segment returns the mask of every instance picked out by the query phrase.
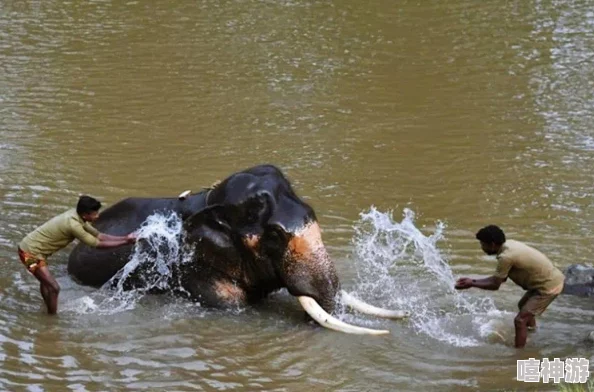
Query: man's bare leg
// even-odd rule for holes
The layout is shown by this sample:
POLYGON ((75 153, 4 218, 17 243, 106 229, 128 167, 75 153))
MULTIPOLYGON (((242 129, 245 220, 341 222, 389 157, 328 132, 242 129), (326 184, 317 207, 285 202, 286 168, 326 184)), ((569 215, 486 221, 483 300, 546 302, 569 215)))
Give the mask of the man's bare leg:
POLYGON ((48 311, 48 314, 56 314, 58 305, 58 297, 60 290, 60 288, 57 282, 51 274, 47 266, 40 266, 35 270, 34 275, 41 283, 40 290, 48 311))
POLYGON ((529 332, 532 332, 536 330, 536 319, 535 317, 531 317, 533 318, 529 320, 527 326, 529 332))
POLYGON ((44 283, 40 282, 40 291, 43 298, 45 304, 47 305, 50 299, 50 290, 46 287, 44 283))
POLYGON ((526 344, 528 328, 528 325, 533 322, 534 316, 532 313, 524 311, 520 311, 514 320, 515 330, 515 348, 523 348, 526 344))

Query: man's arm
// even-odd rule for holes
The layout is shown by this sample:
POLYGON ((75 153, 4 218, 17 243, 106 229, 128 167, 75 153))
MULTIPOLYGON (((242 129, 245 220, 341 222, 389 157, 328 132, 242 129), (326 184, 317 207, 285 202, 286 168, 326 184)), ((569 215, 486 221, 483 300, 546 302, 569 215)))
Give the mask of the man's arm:
POLYGON ((486 290, 498 290, 501 284, 506 281, 509 273, 514 264, 514 260, 501 256, 497 257, 498 264, 494 275, 483 279, 460 278, 456 283, 455 288, 459 290, 469 289, 467 288, 475 287, 486 290))
POLYGON ((89 232, 88 228, 75 221, 76 222, 71 222, 71 229, 74 237, 89 246, 99 248, 112 248, 124 245, 130 243, 134 242, 135 237, 121 237, 117 239, 104 239, 100 238, 101 233, 97 232, 99 234, 96 236, 89 232))
POLYGON ((125 240, 131 243, 135 242, 136 236, 132 233, 125 236, 116 236, 103 233, 100 232, 89 223, 88 222, 83 225, 84 230, 100 240, 105 241, 118 241, 125 240))
POLYGON ((491 290, 493 291, 498 290, 501 285, 505 280, 497 276, 490 276, 482 279, 460 278, 456 283, 455 289, 462 290, 474 287, 486 290, 491 290))
POLYGON ((136 238, 133 233, 131 233, 125 236, 115 236, 103 233, 99 233, 97 237, 99 240, 104 241, 117 241, 124 240, 130 242, 134 242, 131 240, 136 238))
POLYGON ((127 239, 113 240, 103 240, 99 239, 96 248, 112 248, 121 246, 129 243, 131 242, 127 239))

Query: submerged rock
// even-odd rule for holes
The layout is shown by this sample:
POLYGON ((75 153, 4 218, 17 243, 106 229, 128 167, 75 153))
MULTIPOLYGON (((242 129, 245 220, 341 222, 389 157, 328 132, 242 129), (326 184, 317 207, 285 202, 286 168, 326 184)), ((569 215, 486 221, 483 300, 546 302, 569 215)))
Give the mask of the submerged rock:
POLYGON ((594 266, 587 264, 573 264, 566 268, 564 272, 566 279, 565 283, 572 284, 585 284, 594 282, 594 266))
POLYGON ((572 264, 564 272, 566 278, 564 288, 562 294, 581 296, 589 297, 594 295, 594 266, 587 264, 572 264))

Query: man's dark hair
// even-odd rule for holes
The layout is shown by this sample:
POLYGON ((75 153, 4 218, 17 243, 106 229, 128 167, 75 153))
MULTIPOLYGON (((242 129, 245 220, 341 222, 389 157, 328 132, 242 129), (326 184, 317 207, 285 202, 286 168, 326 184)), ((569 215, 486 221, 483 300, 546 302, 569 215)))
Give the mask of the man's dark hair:
POLYGON ((89 196, 84 195, 80 196, 76 209, 77 213, 82 216, 84 214, 91 213, 97 211, 101 208, 101 203, 97 200, 89 196))
POLYGON ((479 230, 476 234, 476 239, 482 242, 489 243, 494 243, 498 245, 502 245, 506 240, 505 234, 498 226, 494 225, 489 225, 479 230))

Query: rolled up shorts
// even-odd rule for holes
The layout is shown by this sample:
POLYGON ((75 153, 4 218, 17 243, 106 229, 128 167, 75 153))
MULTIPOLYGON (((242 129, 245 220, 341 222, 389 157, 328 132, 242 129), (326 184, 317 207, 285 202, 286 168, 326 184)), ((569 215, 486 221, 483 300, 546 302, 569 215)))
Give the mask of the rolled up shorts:
POLYGON ((47 266, 47 262, 43 259, 36 256, 28 253, 19 248, 18 249, 18 254, 21 261, 30 273, 34 274, 38 267, 47 266))
POLYGON ((558 295, 559 294, 546 294, 542 293, 537 290, 528 290, 524 295, 519 302, 518 307, 520 311, 528 312, 534 315, 534 316, 538 316, 542 314, 558 295))

